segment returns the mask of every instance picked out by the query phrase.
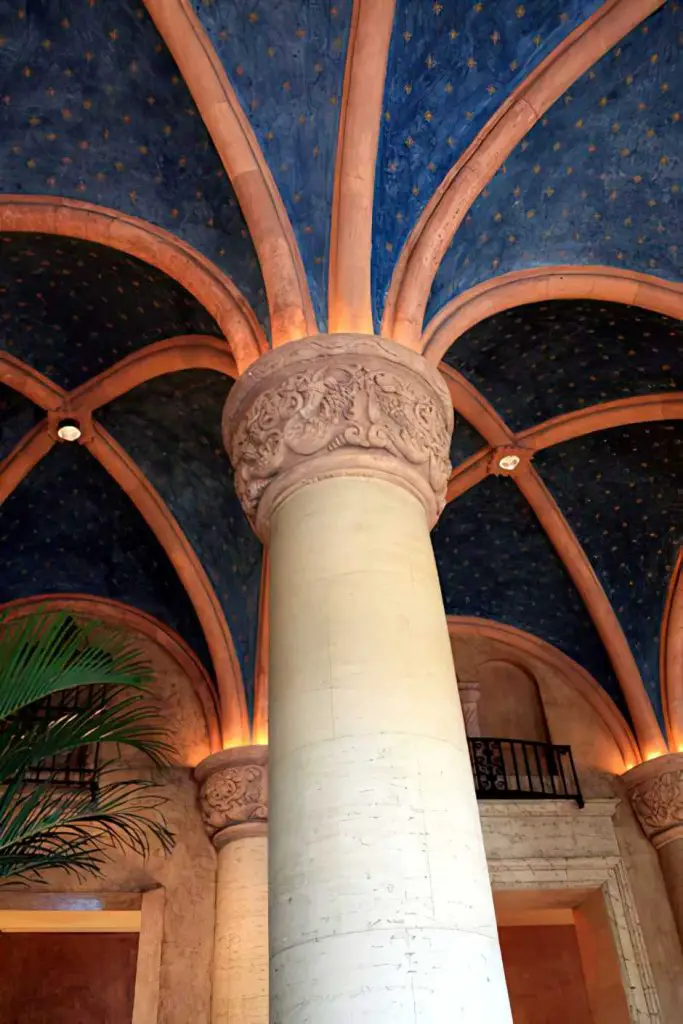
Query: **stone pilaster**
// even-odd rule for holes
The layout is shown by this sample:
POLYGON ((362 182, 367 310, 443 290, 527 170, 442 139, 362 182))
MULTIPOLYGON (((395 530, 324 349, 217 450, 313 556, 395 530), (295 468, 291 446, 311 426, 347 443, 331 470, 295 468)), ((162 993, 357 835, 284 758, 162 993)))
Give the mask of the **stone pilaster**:
POLYGON ((329 478, 350 475, 389 480, 410 491, 423 503, 431 527, 443 508, 450 471, 449 448, 453 425, 453 409, 448 390, 438 371, 415 353, 386 340, 354 335, 319 336, 272 350, 252 365, 233 387, 224 412, 224 440, 235 471, 236 488, 246 514, 261 537, 268 536, 270 520, 277 506, 300 486, 329 478))
POLYGON ((665 755, 643 763, 630 770, 622 777, 634 812, 645 834, 657 850, 663 875, 680 938, 683 945, 683 752, 665 755))
POLYGON ((216 903, 212 992, 212 1024, 268 1024, 268 913, 267 844, 268 810, 267 747, 249 746, 222 751, 207 758, 194 770, 200 789, 200 808, 205 827, 217 850, 216 903))

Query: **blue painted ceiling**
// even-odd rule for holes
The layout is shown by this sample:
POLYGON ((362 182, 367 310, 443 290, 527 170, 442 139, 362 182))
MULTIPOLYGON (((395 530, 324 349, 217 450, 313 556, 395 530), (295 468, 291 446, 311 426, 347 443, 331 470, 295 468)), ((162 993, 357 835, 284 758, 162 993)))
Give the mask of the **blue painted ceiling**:
POLYGON ((445 362, 464 375, 483 394, 513 430, 521 430, 553 416, 603 402, 634 396, 683 390, 683 323, 664 316, 624 305, 593 302, 555 301, 511 309, 480 323, 456 341, 445 356, 445 362))
POLYGON ((31 402, 15 391, 0 384, 0 461, 7 457, 15 446, 42 418, 42 414, 31 402))
POLYGON ((470 0, 398 0, 385 92, 382 130, 377 165, 373 250, 373 295, 376 317, 379 322, 392 271, 402 245, 434 191, 454 163, 508 96, 563 39, 600 6, 600 0, 536 0, 522 5, 518 0, 475 3, 470 0))
MULTIPOLYGON (((178 235, 230 274, 267 326, 262 276, 238 204, 200 117, 173 61, 139 0, 0 0, 0 192, 74 197, 141 217, 178 235)), ((677 51, 683 36, 680 7, 670 0, 572 87, 522 142, 467 215, 437 275, 427 316, 465 289, 494 275, 544 264, 607 264, 681 280, 680 108, 677 51)), ((377 165, 373 247, 373 299, 377 320, 401 246, 439 182, 488 120, 531 70, 599 6, 599 0, 475 3, 463 0, 398 0, 389 60, 377 165)), ((340 104, 352 0, 193 0, 193 6, 235 87, 283 197, 300 246, 320 324, 325 326, 330 222, 340 104)), ((48 236, 11 234, 0 239, 0 346, 70 388, 142 346, 175 334, 221 332, 201 306, 172 280, 146 265, 96 245, 48 236)), ((445 359, 482 392, 515 431, 596 402, 681 389, 683 328, 665 317, 608 304, 563 302, 526 307, 489 319, 459 339, 445 359)), ((0 512, 0 599, 43 590, 86 590, 137 604, 170 623, 207 660, 205 643, 191 606, 169 562, 135 509, 84 450, 61 446, 40 463, 0 512)), ((657 707, 657 629, 680 524, 681 429, 660 424, 600 434, 545 452, 535 462, 586 549, 616 608, 657 707)), ((231 626, 251 701, 261 552, 239 509, 219 434, 220 412, 230 382, 210 372, 188 371, 146 383, 100 412, 102 420, 143 469, 175 515, 206 569, 231 626)), ((448 611, 499 619, 541 635, 587 667, 619 702, 618 688, 596 633, 559 561, 512 481, 489 478, 449 506, 434 536, 448 611)), ((29 402, 0 387, 0 458, 41 418, 29 402)), ((451 451, 456 465, 484 444, 476 431, 461 421, 451 451)))
POLYGON ((234 0, 193 0, 193 6, 218 54, 250 120, 275 179, 292 222, 307 272, 312 296, 322 330, 325 326, 330 220, 337 137, 345 59, 351 16, 352 0, 295 0, 234 0))
POLYGON ((681 281, 683 215, 680 81, 679 51, 683 37, 683 12, 679 4, 668 2, 586 73, 555 105, 519 145, 472 208, 457 233, 435 279, 427 314, 428 320, 455 295, 488 278, 511 271, 547 264, 600 264, 639 271, 681 281))
POLYGON ((512 481, 505 478, 489 477, 448 506, 434 532, 433 541, 447 613, 493 619, 535 634, 562 650, 594 675, 624 711, 624 704, 601 641, 572 583, 530 508, 512 481))
POLYGON ((220 329, 203 307, 176 282, 149 265, 101 245, 56 236, 19 233, 0 236, 0 349, 11 353, 69 390, 133 352, 151 343, 178 335, 198 333, 221 337, 220 329))
POLYGON ((540 453, 534 461, 588 555, 614 607, 628 639, 652 701, 661 718, 659 678, 659 631, 669 580, 679 546, 683 545, 683 426, 682 422, 627 426, 577 439, 540 453))
POLYGON ((207 573, 226 614, 243 672, 249 703, 252 703, 262 548, 245 519, 234 490, 232 472, 221 438, 221 413, 232 382, 219 374, 208 371, 188 370, 158 378, 136 388, 101 411, 98 417, 133 458, 165 501, 192 545, 207 573))
MULTIPOLYGON (((196 300, 160 271, 102 246, 55 236, 16 233, 0 237, 0 346, 67 388, 73 388, 131 353, 157 341, 180 334, 220 334, 216 325, 196 300)), ((191 603, 168 558, 133 504, 86 451, 78 446, 59 446, 36 466, 0 510, 0 602, 40 592, 80 591, 119 599, 157 616, 180 632, 209 667, 206 644, 191 603)), ((232 381, 216 373, 188 370, 147 382, 96 414, 151 481, 179 523, 205 569, 226 614, 243 671, 248 698, 252 700, 261 558, 261 547, 246 522, 234 492, 231 471, 220 437, 221 412, 232 381)), ((0 385, 0 458, 4 458, 29 430, 42 420, 44 414, 19 394, 0 385)))
MULTIPOLYGON (((673 564, 683 540, 683 424, 676 422, 633 425, 594 433, 536 453, 533 463, 584 549, 613 606, 635 656, 653 704, 662 722, 658 664, 660 624, 673 564)), ((556 301, 519 307, 487 319, 456 340, 444 360, 462 373, 490 402, 514 433, 562 413, 623 398, 683 391, 683 324, 667 317, 626 306, 593 302, 556 301)), ((535 633, 562 649, 594 675, 612 697, 618 699, 618 688, 600 641, 579 598, 537 522, 512 480, 489 477, 450 504, 433 537, 449 612, 498 619, 535 633)), ((472 453, 477 434, 457 417, 453 454, 456 465, 472 453)))
POLYGON ((131 502, 90 454, 78 445, 60 445, 53 449, 7 499, 0 513, 0 602, 45 593, 80 592, 121 600, 158 617, 185 637, 209 669, 211 664, 194 610, 167 556, 131 502))
POLYGON ((202 121, 175 64, 142 5, 133 0, 0 0, 0 192, 60 195, 99 204, 147 220, 174 233, 205 254, 230 276, 265 320, 263 283, 256 256, 232 189, 202 121))

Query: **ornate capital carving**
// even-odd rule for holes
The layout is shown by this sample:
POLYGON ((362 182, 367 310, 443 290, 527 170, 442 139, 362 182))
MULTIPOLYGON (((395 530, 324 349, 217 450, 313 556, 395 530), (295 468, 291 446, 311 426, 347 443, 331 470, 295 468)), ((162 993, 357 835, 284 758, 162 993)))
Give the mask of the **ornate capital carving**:
POLYGON ((199 764, 195 770, 195 777, 200 785, 199 799, 202 818, 207 832, 217 849, 236 839, 252 835, 265 835, 267 831, 268 809, 267 748, 263 746, 248 746, 229 749, 212 755, 199 764))
POLYGON ((646 835, 657 849, 677 839, 683 839, 683 754, 674 753, 665 755, 643 763, 630 770, 622 777, 634 811, 646 835))
POLYGON ((223 423, 225 443, 234 468, 237 491, 246 513, 260 537, 267 536, 270 518, 277 505, 300 486, 325 478, 342 475, 367 475, 388 479, 408 489, 423 502, 432 525, 443 509, 450 470, 449 453, 454 414, 448 390, 438 371, 416 353, 378 337, 339 334, 289 343, 263 356, 235 383, 226 404, 223 423))

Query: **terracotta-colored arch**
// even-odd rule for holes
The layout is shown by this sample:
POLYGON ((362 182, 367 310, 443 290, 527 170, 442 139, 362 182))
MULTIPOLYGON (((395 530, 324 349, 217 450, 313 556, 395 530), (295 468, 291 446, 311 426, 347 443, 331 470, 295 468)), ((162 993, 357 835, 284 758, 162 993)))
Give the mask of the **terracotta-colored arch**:
POLYGON ((583 548, 543 482, 531 465, 527 464, 523 472, 515 474, 515 482, 531 507, 562 562, 587 608, 611 662, 628 706, 641 750, 645 759, 667 753, 667 746, 646 691, 638 668, 618 618, 583 548))
POLYGON ((482 637, 503 642, 524 657, 529 657, 544 662, 564 676, 598 715, 612 736, 626 766, 633 766, 642 760, 636 741, 627 723, 615 704, 593 677, 575 661, 555 647, 534 635, 512 626, 490 620, 471 617, 448 616, 448 627, 451 637, 482 637))
POLYGON ((680 548, 672 573, 660 633, 660 673, 663 707, 672 751, 683 751, 683 548, 680 548))
POLYGON ((632 424, 683 419, 683 391, 644 396, 636 396, 583 408, 551 419, 516 435, 515 442, 532 451, 537 451, 595 432, 632 424))
POLYGON ((419 351, 425 309, 437 269, 467 211, 515 147, 556 100, 605 53, 644 19, 663 4, 665 0, 607 0, 602 7, 567 37, 511 95, 447 174, 427 205, 403 248, 392 278, 382 324, 382 334, 419 351))
POLYGON ((527 304, 555 300, 591 300, 620 303, 639 307, 680 319, 683 318, 683 285, 638 272, 598 265, 590 266, 553 265, 515 271, 484 281, 451 300, 427 325, 422 336, 421 350, 429 362, 438 363, 454 342, 468 330, 497 313, 527 304))
POLYGON ((232 378, 237 376, 236 365, 224 341, 201 334, 175 337, 154 343, 128 356, 100 374, 92 378, 70 393, 69 400, 72 409, 77 412, 81 409, 92 411, 112 401, 141 384, 159 376, 188 369, 211 369, 232 378))
POLYGON ((459 413, 493 446, 509 443, 512 437, 512 432, 485 397, 461 374, 446 364, 441 363, 439 368, 449 390, 455 411, 459 413))
POLYGON ((200 113, 233 186, 259 258, 268 298, 273 345, 315 334, 317 327, 304 268, 291 224, 265 158, 222 65, 188 0, 143 0, 152 19, 174 58, 200 113))
POLYGON ((156 618, 134 607, 112 599, 82 593, 59 593, 33 596, 12 601, 0 606, 0 611, 7 612, 9 620, 20 618, 38 609, 49 611, 67 611, 84 617, 98 620, 119 628, 134 631, 154 642, 169 654, 189 680, 203 710, 212 754, 221 749, 221 739, 218 711, 212 682, 203 666, 193 651, 176 632, 156 618))
POLYGON ((50 436, 47 429, 47 420, 37 425, 22 438, 8 455, 0 464, 0 507, 49 451, 54 446, 54 441, 50 436))
MULTIPOLYGON (((553 418, 510 437, 506 445, 532 454, 538 451, 595 432, 638 423, 675 420, 683 418, 683 392, 671 392, 644 396, 635 396, 583 408, 553 418)), ((464 493, 487 475, 498 442, 480 449, 454 469, 449 482, 447 497, 449 501, 464 493)), ((452 392, 455 408, 460 394, 452 392)), ((485 439, 489 436, 480 429, 485 439)))
POLYGON ((192 547, 166 505, 139 468, 106 430, 99 424, 95 424, 92 437, 86 447, 128 496, 152 530, 172 563, 192 602, 205 635, 214 666, 219 689, 224 747, 248 744, 250 735, 245 696, 239 663, 226 619, 206 573, 192 547))
POLYGON ((5 195, 0 197, 0 232, 38 232, 82 239, 114 248, 155 266, 179 283, 198 299, 216 321, 225 334, 241 373, 269 346, 253 311, 234 283, 207 258, 172 234, 146 221, 103 207, 62 197, 42 196, 5 195))
POLYGON ((394 18, 395 0, 355 0, 346 60, 345 74, 339 124, 331 229, 329 283, 329 331, 374 334, 371 295, 371 255, 375 172, 387 62, 394 18))
POLYGON ((58 408, 64 400, 66 393, 60 386, 54 383, 34 368, 6 352, 0 352, 0 383, 23 395, 40 408, 45 410, 58 408))

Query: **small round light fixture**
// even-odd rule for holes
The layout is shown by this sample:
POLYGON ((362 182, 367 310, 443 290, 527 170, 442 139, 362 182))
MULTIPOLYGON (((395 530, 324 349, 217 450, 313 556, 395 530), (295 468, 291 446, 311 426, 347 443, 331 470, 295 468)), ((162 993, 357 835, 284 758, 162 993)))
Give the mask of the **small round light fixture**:
POLYGON ((82 437, 82 431, 80 425, 75 419, 64 419, 59 422, 57 429, 57 435, 62 441, 69 442, 76 442, 82 437))
POLYGON ((519 456, 514 454, 509 454, 500 458, 498 465, 503 470, 507 472, 513 472, 519 465, 521 460, 519 456))

